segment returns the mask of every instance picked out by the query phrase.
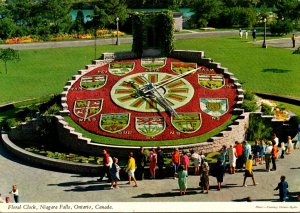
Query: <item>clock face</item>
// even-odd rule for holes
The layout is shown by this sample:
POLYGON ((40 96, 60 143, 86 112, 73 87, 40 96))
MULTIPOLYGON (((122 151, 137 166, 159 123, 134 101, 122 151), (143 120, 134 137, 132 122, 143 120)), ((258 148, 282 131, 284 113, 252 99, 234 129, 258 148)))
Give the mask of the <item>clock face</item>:
POLYGON ((110 63, 93 69, 79 78, 70 88, 67 94, 67 102, 71 118, 85 129, 91 132, 108 138, 112 137, 124 140, 136 140, 140 141, 155 140, 173 140, 196 137, 212 130, 226 122, 230 117, 238 95, 237 89, 233 82, 220 71, 194 63, 181 61, 173 58, 145 58, 141 59, 114 61, 110 63))

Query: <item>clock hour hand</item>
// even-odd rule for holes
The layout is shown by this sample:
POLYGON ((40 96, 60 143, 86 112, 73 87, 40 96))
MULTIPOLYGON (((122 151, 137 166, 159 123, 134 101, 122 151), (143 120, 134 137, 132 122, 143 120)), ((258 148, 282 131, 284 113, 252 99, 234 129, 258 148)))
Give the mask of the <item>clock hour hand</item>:
POLYGON ((153 88, 151 88, 147 89, 146 87, 138 88, 142 90, 143 90, 144 93, 146 93, 150 92, 155 89, 157 89, 166 85, 177 80, 186 76, 192 73, 193 73, 199 69, 197 68, 192 70, 191 70, 185 73, 183 73, 179 75, 169 79, 163 80, 165 81, 158 82, 154 84, 153 83, 153 88))
MULTIPOLYGON (((158 91, 156 87, 154 87, 154 84, 149 81, 144 75, 142 75, 140 76, 148 82, 148 83, 145 88, 149 90, 150 90, 150 92, 158 101, 160 105, 164 105, 162 106, 173 115, 178 116, 178 114, 171 106, 165 97, 158 91)), ((147 93, 149 93, 148 91, 147 93)))

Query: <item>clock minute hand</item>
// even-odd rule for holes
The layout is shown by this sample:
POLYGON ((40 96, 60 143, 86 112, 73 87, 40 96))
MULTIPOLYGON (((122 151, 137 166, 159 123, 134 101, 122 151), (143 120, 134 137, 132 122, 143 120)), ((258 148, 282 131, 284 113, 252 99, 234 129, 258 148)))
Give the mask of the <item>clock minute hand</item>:
POLYGON ((155 89, 159 88, 172 82, 177 80, 194 72, 198 70, 198 68, 195 69, 191 70, 187 72, 174 77, 170 79, 164 80, 166 81, 159 82, 153 85, 153 88, 151 88, 142 92, 147 93, 155 89))
POLYGON ((156 98, 157 99, 158 99, 161 105, 164 105, 164 108, 169 111, 172 113, 170 114, 176 114, 174 115, 178 116, 178 113, 171 107, 166 98, 162 95, 161 94, 157 89, 158 88, 155 88, 153 83, 151 83, 147 78, 146 79, 144 75, 141 75, 141 77, 145 79, 148 82, 147 87, 147 88, 151 88, 148 90, 152 90, 150 91, 156 98))

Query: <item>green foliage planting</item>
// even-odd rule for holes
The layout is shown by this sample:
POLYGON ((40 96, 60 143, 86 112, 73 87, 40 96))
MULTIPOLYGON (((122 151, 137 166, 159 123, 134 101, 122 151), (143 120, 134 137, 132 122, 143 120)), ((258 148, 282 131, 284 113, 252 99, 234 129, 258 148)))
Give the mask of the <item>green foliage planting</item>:
POLYGON ((251 101, 254 101, 255 100, 255 96, 254 93, 247 90, 244 92, 244 99, 251 101))
POLYGON ((266 104, 262 104, 261 107, 261 112, 265 115, 273 115, 274 114, 273 111, 273 107, 270 106, 266 104))
POLYGON ((266 119, 263 119, 260 114, 257 114, 253 113, 255 114, 250 114, 249 121, 249 126, 247 132, 247 140, 252 141, 253 141, 258 138, 271 138, 271 134, 273 130, 271 126, 271 121, 266 119))
POLYGON ((255 101, 250 101, 245 99, 243 102, 242 108, 246 111, 244 112, 253 112, 257 110, 258 108, 258 107, 255 101))
POLYGON ((163 12, 141 13, 132 13, 132 28, 133 38, 132 51, 136 53, 140 57, 142 56, 143 50, 151 48, 157 48, 161 49, 163 55, 169 55, 174 48, 174 26, 173 15, 171 11, 161 11, 163 12), (162 31, 164 33, 158 33, 162 31))

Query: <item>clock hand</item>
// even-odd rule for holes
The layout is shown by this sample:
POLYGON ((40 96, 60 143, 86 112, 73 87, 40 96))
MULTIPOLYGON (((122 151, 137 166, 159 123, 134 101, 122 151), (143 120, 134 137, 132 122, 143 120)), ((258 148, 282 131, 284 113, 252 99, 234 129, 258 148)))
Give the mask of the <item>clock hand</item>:
POLYGON ((141 88, 138 89, 142 90, 145 93, 151 92, 153 90, 158 88, 163 87, 163 86, 175 81, 194 72, 198 70, 198 68, 191 70, 185 73, 183 73, 170 79, 166 79, 165 81, 159 82, 155 84, 154 84, 153 88, 151 88, 147 89, 147 85, 141 88))
POLYGON ((165 97, 158 91, 156 87, 154 87, 154 84, 149 81, 144 75, 141 75, 141 77, 145 79, 148 83, 145 88, 147 88, 152 91, 149 92, 154 95, 159 101, 161 105, 165 105, 163 107, 167 110, 172 114, 175 114, 177 118, 177 116, 179 116, 177 112, 173 109, 165 97))

